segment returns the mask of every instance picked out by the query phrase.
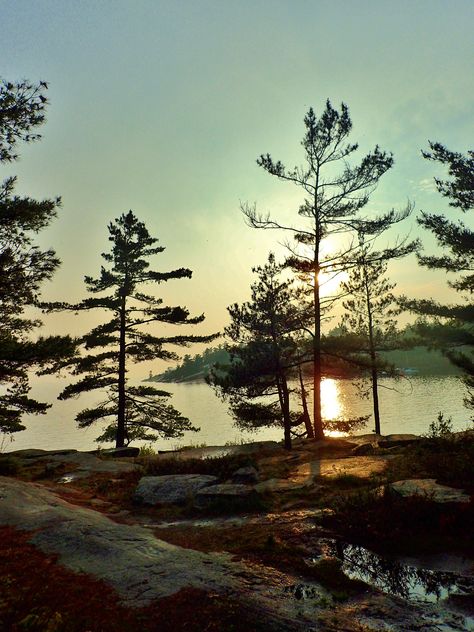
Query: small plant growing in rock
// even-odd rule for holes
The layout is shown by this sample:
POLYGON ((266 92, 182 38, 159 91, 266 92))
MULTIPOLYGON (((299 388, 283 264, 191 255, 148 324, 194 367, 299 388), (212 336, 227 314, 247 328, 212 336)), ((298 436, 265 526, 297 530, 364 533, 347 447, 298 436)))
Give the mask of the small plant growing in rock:
POLYGON ((440 411, 438 414, 437 419, 430 423, 428 432, 427 436, 432 439, 441 438, 448 438, 453 432, 453 425, 451 417, 445 418, 443 413, 440 411))

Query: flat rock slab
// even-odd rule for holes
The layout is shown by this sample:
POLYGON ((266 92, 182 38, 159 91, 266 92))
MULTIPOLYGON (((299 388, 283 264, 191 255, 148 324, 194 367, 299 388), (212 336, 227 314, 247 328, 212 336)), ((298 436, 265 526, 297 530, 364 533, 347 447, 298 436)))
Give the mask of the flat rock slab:
POLYGON ((252 454, 262 451, 278 451, 281 447, 279 443, 274 441, 261 441, 245 444, 222 446, 210 446, 195 448, 185 449, 174 451, 159 453, 160 458, 195 459, 217 458, 229 455, 252 454))
MULTIPOLYGON (((131 607, 143 607, 156 600, 176 593, 183 588, 193 587, 209 592, 240 597, 255 617, 267 622, 269 632, 307 632, 316 612, 312 604, 301 604, 284 593, 297 579, 270 568, 233 561, 227 553, 205 553, 179 547, 158 539, 148 530, 138 526, 118 524, 99 512, 69 504, 41 486, 0 476, 0 525, 9 525, 32 533, 30 541, 44 553, 58 557, 59 563, 76 572, 86 573, 106 582, 116 590, 122 602, 131 607)), ((315 583, 313 588, 322 596, 328 594, 315 583)))
POLYGON ((9 456, 21 459, 36 459, 45 457, 62 456, 73 454, 78 452, 74 449, 64 449, 52 450, 48 451, 40 449, 23 449, 5 453, 5 456, 9 456))
POLYGON ((102 451, 102 455, 109 457, 116 458, 131 457, 135 457, 139 456, 140 448, 136 447, 128 446, 123 446, 125 447, 107 449, 102 451))
POLYGON ((413 434, 400 434, 378 435, 374 433, 369 433, 371 434, 356 435, 348 437, 348 441, 357 444, 376 443, 382 447, 391 447, 397 445, 408 444, 421 439, 421 437, 413 434), (382 446, 382 442, 387 445, 382 446))
POLYGON ((387 456, 358 456, 338 459, 321 459, 297 465, 287 478, 271 478, 255 485, 255 489, 259 492, 281 492, 304 489, 316 484, 318 478, 334 478, 345 474, 364 478, 368 478, 373 475, 382 473, 386 469, 387 461, 387 456))
POLYGON ((73 466, 72 471, 60 479, 60 482, 69 482, 74 479, 83 478, 89 476, 94 473, 120 473, 138 471, 142 469, 140 465, 128 462, 117 461, 110 458, 102 459, 92 453, 86 452, 79 452, 75 450, 57 450, 49 451, 48 450, 21 450, 9 453, 9 456, 16 458, 24 459, 28 463, 52 463, 63 464, 67 467, 69 465, 73 466))
POLYGON ((184 504, 189 501, 191 501, 201 488, 215 484, 219 481, 217 477, 208 475, 192 474, 186 474, 184 475, 147 476, 141 478, 134 493, 133 499, 135 503, 154 506, 155 505, 163 505, 184 504))
POLYGON ((129 606, 140 607, 189 587, 236 597, 242 601, 258 622, 265 622, 267 632, 308 632, 313 629, 342 630, 353 632, 362 628, 394 632, 447 630, 460 632, 468 629, 460 616, 450 625, 453 617, 434 604, 412 604, 380 594, 364 593, 360 598, 328 607, 332 597, 315 582, 300 584, 298 578, 261 565, 232 560, 230 555, 223 553, 204 553, 172 545, 158 539, 144 527, 115 523, 102 513, 67 503, 42 486, 0 476, 0 524, 31 532, 30 542, 46 554, 57 557, 60 564, 73 571, 86 573, 104 581, 115 589, 122 602, 129 606), (329 625, 319 624, 320 617, 327 617, 329 625), (296 592, 303 592, 309 597, 300 599, 296 592), (336 614, 339 619, 336 628, 334 622, 336 614))
POLYGON ((420 496, 436 503, 470 503, 470 496, 462 490, 443 485, 436 483, 436 479, 408 479, 400 481, 391 484, 391 489, 403 497, 409 497, 420 496))
POLYGON ((135 471, 139 471, 143 468, 140 465, 132 463, 120 461, 116 461, 111 459, 101 459, 92 454, 83 452, 77 452, 72 454, 62 455, 53 455, 49 456, 44 460, 55 461, 60 461, 66 465, 71 464, 75 466, 73 473, 75 478, 83 478, 95 473, 112 473, 117 474, 135 471))
MULTIPOLYGON (((343 475, 351 475, 363 478, 368 478, 373 475, 380 474, 386 469, 388 460, 387 456, 356 456, 340 459, 323 459, 319 461, 319 476, 327 478, 337 477, 343 475)), ((310 464, 312 467, 313 476, 316 469, 315 464, 310 464)))

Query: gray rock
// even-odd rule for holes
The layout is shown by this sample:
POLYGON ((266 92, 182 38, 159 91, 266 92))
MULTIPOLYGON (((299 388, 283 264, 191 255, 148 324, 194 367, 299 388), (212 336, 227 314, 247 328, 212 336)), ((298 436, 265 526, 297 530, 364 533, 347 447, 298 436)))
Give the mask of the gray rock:
POLYGON ((46 489, 20 481, 0 477, 0 524, 32 532, 30 541, 44 553, 57 557, 61 565, 76 572, 89 574, 102 580, 117 591, 119 599, 125 606, 142 607, 187 588, 195 588, 210 594, 238 595, 248 612, 255 613, 256 621, 264 621, 269 632, 306 632, 315 615, 313 603, 305 611, 299 602, 282 597, 282 588, 288 581, 287 575, 272 568, 271 572, 256 565, 250 567, 225 553, 206 553, 172 545, 159 539, 146 529, 135 525, 119 524, 97 511, 69 504, 46 489))
POLYGON ((257 491, 252 487, 248 485, 226 483, 214 485, 200 489, 195 497, 195 506, 198 508, 203 508, 222 505, 228 505, 235 506, 246 505, 250 502, 255 501, 258 497, 257 491))
POLYGON ((132 463, 116 461, 111 459, 101 459, 89 453, 83 452, 76 452, 65 456, 53 455, 47 458, 53 461, 59 461, 68 464, 73 464, 77 466, 76 471, 81 470, 87 473, 103 472, 118 473, 136 471, 142 470, 140 465, 132 463))
POLYGON ((259 479, 259 474, 255 467, 251 466, 250 466, 240 468, 232 474, 232 479, 233 483, 240 484, 246 484, 251 485, 257 483, 259 479))
POLYGON ((195 474, 186 474, 183 475, 146 476, 141 478, 134 493, 133 499, 137 504, 158 505, 183 504, 192 499, 199 490, 204 487, 215 484, 219 479, 214 476, 195 474))
POLYGON ((10 452, 5 455, 10 456, 22 459, 34 459, 51 457, 71 455, 72 454, 76 454, 78 451, 74 449, 62 449, 54 450, 28 449, 23 449, 10 452))
POLYGON ((141 450, 137 447, 126 446, 124 447, 107 449, 102 451, 101 454, 102 456, 115 457, 113 458, 126 457, 137 457, 141 450))
POLYGON ((384 448, 388 448, 396 446, 403 446, 411 444, 422 439, 419 436, 411 434, 392 434, 384 436, 380 439, 378 443, 379 447, 384 448))
POLYGON ((373 443, 361 443, 351 450, 351 454, 354 456, 360 456, 369 455, 373 454, 376 450, 376 445, 373 443))
POLYGON ((462 490, 443 485, 438 484, 435 479, 408 479, 400 481, 391 484, 391 489, 402 497, 410 497, 419 496, 436 503, 470 503, 470 496, 462 490))

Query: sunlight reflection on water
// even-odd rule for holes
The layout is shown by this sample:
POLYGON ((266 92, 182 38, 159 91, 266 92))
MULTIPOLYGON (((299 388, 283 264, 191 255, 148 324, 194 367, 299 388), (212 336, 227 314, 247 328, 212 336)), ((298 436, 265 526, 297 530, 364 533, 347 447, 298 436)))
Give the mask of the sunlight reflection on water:
MULTIPOLYGON (((400 379, 384 378, 380 381, 380 402, 382 433, 426 433, 430 422, 434 420, 440 411, 452 417, 455 430, 462 430, 469 426, 469 412, 463 406, 464 389, 459 379, 453 376, 417 377, 400 379)), ((241 432, 234 425, 227 412, 227 405, 218 398, 207 384, 201 383, 163 384, 162 388, 173 393, 172 403, 197 426, 202 427, 199 433, 187 432, 182 439, 160 440, 155 444, 156 449, 169 450, 178 446, 194 444, 221 445, 231 442, 266 440, 282 440, 282 431, 277 428, 268 428, 257 433, 241 432)), ((32 417, 26 421, 27 430, 17 433, 14 443, 4 442, 3 451, 35 447, 45 449, 74 448, 81 450, 95 449, 94 437, 100 433, 98 427, 81 430, 77 429, 74 419, 75 414, 95 401, 91 395, 67 401, 57 401, 56 397, 63 387, 58 380, 42 379, 35 388, 33 394, 44 401, 51 401, 54 405, 44 416, 32 417)), ((321 386, 322 391, 323 415, 327 418, 344 418, 371 414, 371 400, 360 398, 356 386, 348 380, 324 379, 321 386)), ((373 422, 370 418, 366 427, 357 432, 361 434, 373 431, 373 422)), ((312 403, 310 394, 308 404, 310 411, 312 403)))

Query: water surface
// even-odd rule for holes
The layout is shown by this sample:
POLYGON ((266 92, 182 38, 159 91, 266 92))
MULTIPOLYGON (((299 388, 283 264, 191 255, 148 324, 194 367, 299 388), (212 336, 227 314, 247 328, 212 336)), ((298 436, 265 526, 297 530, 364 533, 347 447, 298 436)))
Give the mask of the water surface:
MULTIPOLYGON (((387 378, 381 380, 380 402, 382 434, 407 433, 422 434, 427 432, 429 423, 435 419, 439 411, 452 418, 455 430, 462 430, 469 426, 469 411, 463 407, 464 388, 458 377, 450 376, 423 377, 417 376, 398 380, 387 378)), ((76 412, 97 402, 97 395, 89 394, 65 402, 55 399, 65 384, 65 380, 42 378, 35 387, 32 395, 54 404, 45 415, 26 418, 26 430, 16 434, 13 444, 4 438, 2 451, 27 448, 55 449, 72 448, 90 451, 98 446, 93 439, 101 433, 97 426, 86 430, 77 428, 74 419, 76 412)), ((228 413, 227 405, 219 399, 206 383, 167 384, 159 385, 162 389, 173 393, 172 404, 201 429, 199 433, 188 432, 180 439, 160 440, 155 443, 156 449, 168 450, 185 445, 223 445, 230 442, 265 440, 279 440, 283 437, 279 428, 264 429, 256 433, 242 432, 235 427, 228 413)), ((344 418, 371 414, 371 400, 360 398, 357 387, 348 380, 325 379, 322 384, 323 415, 327 418, 344 418)), ((364 428, 357 432, 371 432, 373 428, 372 417, 364 428)))

